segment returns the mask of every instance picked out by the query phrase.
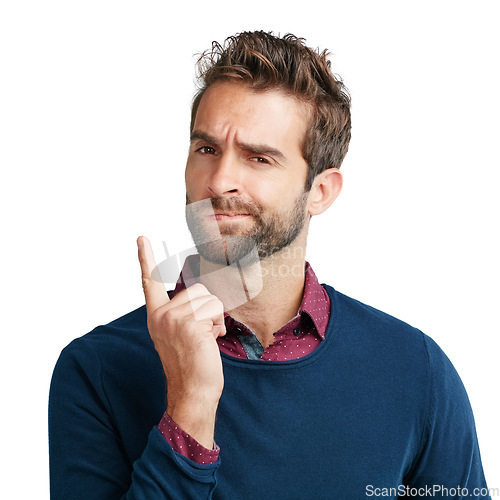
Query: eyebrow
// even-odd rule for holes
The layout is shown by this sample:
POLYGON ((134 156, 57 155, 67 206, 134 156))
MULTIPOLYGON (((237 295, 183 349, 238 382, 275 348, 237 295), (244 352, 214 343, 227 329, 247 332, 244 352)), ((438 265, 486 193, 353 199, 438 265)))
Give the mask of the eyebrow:
MULTIPOLYGON (((241 142, 237 141, 236 144, 241 150, 247 151, 253 154, 269 155, 282 160, 286 160, 285 155, 279 150, 268 145, 262 144, 254 144, 241 142)), ((211 144, 215 146, 219 146, 218 141, 213 137, 208 134, 198 130, 194 130, 190 136, 190 141, 201 140, 211 144)))

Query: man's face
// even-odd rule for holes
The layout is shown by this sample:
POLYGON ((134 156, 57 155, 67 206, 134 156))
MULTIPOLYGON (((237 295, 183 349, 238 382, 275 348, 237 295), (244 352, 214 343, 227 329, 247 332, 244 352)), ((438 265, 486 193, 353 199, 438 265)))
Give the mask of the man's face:
POLYGON ((200 254, 209 261, 225 264, 238 261, 256 246, 261 260, 291 244, 303 230, 307 215, 308 192, 304 192, 308 165, 302 156, 301 147, 308 121, 305 105, 279 91, 255 92, 241 83, 216 83, 208 89, 201 100, 194 124, 186 170, 187 223, 200 254), (210 199, 213 210, 206 210, 208 203, 192 203, 210 199), (221 239, 205 243, 216 238, 220 231, 221 239))

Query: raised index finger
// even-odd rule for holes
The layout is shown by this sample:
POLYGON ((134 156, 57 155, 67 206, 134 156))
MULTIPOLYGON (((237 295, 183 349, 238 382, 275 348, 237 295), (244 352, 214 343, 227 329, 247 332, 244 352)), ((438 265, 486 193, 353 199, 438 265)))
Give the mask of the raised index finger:
POLYGON ((137 240, 138 248, 138 256, 140 264, 142 277, 142 282, 146 303, 147 310, 149 314, 170 301, 162 282, 155 281, 151 276, 151 274, 156 265, 151 245, 148 239, 141 235, 137 240))

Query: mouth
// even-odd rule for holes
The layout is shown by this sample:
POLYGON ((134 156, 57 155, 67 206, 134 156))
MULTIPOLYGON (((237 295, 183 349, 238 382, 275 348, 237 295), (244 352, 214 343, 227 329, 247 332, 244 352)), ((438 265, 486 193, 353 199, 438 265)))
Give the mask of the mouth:
POLYGON ((208 217, 219 221, 224 220, 235 220, 250 217, 252 216, 250 214, 242 213, 215 213, 213 214, 208 217))

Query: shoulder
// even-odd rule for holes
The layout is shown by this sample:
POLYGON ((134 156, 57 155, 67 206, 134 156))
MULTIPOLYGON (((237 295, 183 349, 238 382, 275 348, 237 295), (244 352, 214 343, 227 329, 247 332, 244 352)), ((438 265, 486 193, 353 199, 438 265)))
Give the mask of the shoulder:
POLYGON ((84 335, 75 339, 62 350, 56 366, 55 372, 60 371, 62 367, 68 368, 77 366, 87 371, 100 371, 102 366, 111 367, 119 364, 124 367, 128 363, 133 365, 152 356, 155 351, 147 329, 146 310, 144 305, 104 325, 100 325, 84 335))
POLYGON ((429 335, 401 320, 339 292, 328 286, 324 286, 332 299, 332 327, 331 332, 334 344, 351 363, 356 363, 375 377, 382 373, 389 380, 398 380, 400 386, 418 398, 423 397, 429 406, 429 411, 438 412, 440 408, 447 412, 451 408, 466 415, 470 421, 470 406, 464 386, 453 364, 441 348, 429 335))
POLYGON ((330 296, 332 304, 332 335, 340 345, 345 345, 347 350, 351 349, 362 353, 363 357, 367 358, 374 362, 378 359, 378 363, 413 374, 420 373, 429 384, 436 383, 438 379, 443 380, 443 377, 454 384, 458 377, 452 364, 446 355, 436 342, 426 333, 402 320, 335 290, 330 286, 324 285, 330 296))
POLYGON ((87 347, 105 350, 120 345, 139 344, 144 342, 148 337, 146 313, 146 306, 142 306, 104 325, 99 325, 89 332, 71 342, 66 349, 74 350, 83 349, 87 347))
POLYGON ((427 352, 426 343, 427 336, 422 331, 402 320, 342 293, 325 284, 325 288, 329 294, 331 300, 332 314, 332 323, 335 330, 343 335, 348 335, 351 341, 362 340, 369 343, 385 345, 392 350, 396 348, 403 351, 418 349, 423 354, 427 352))

